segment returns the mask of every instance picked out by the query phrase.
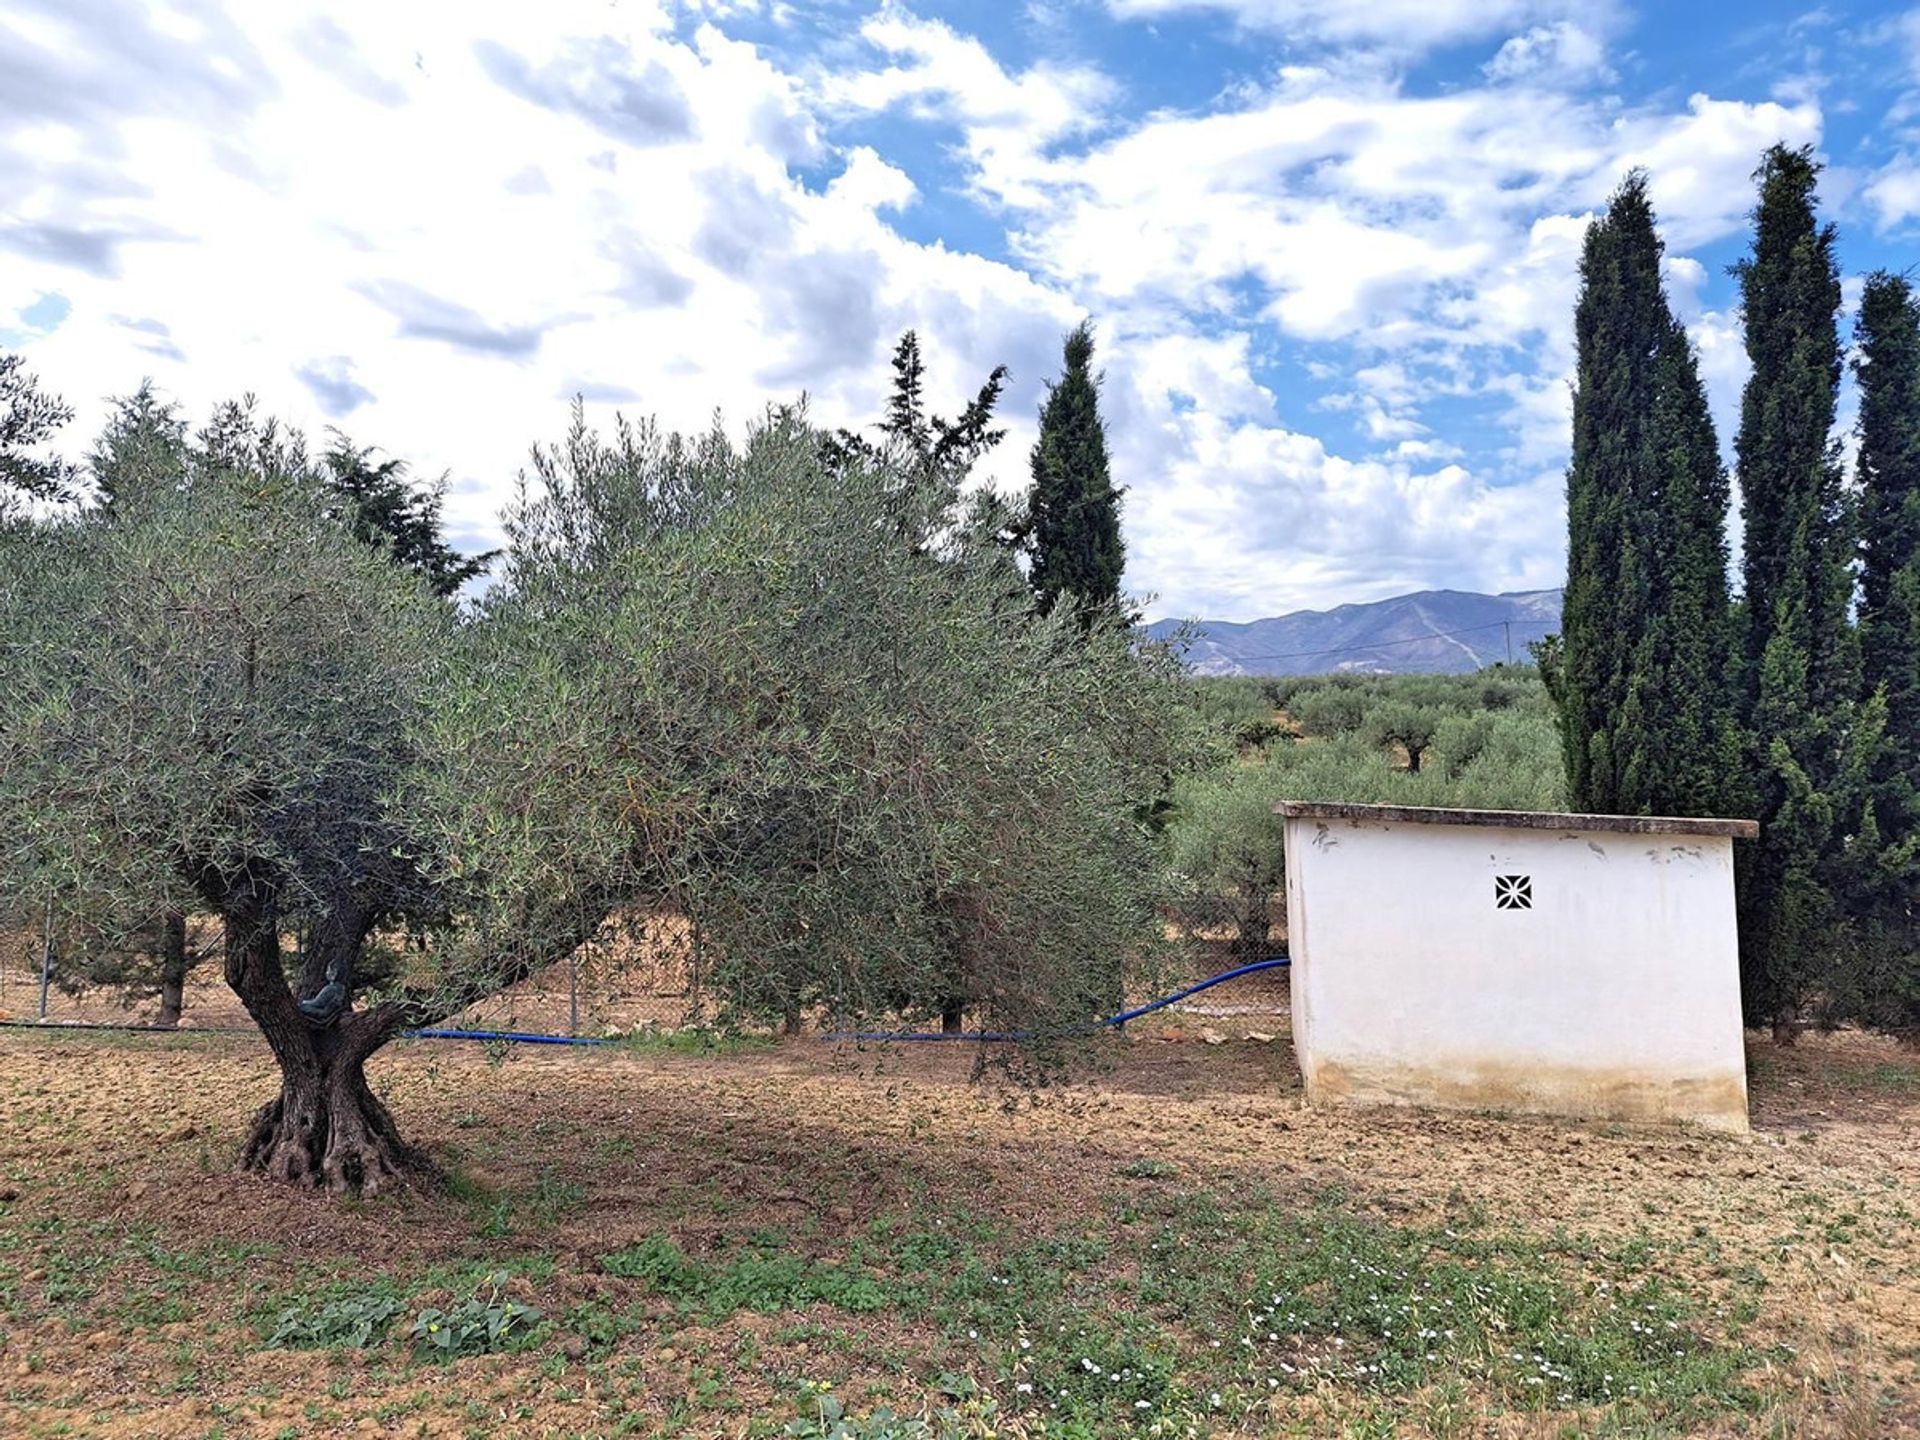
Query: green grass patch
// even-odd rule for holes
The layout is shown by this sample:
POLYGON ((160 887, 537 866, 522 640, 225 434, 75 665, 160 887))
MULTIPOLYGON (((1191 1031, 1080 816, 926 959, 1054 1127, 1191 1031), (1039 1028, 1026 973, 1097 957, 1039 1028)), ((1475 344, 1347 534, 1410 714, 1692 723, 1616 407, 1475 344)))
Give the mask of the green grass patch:
POLYGON ((711 1058, 763 1052, 777 1048, 780 1042, 776 1035, 724 1029, 696 1028, 669 1030, 646 1028, 619 1038, 621 1047, 637 1055, 681 1055, 711 1058))
POLYGON ((1920 1092, 1920 1066, 1885 1063, 1873 1067, 1867 1072, 1866 1079, 1868 1084, 1877 1089, 1903 1095, 1920 1092))
POLYGON ((1753 1399, 1739 1378, 1753 1360, 1690 1287, 1656 1272, 1651 1247, 1629 1243, 1612 1254, 1576 1240, 1472 1233, 1445 1226, 1399 1226, 1355 1213, 1334 1196, 1301 1207, 1261 1202, 1226 1207, 1210 1195, 1187 1194, 1164 1201, 1138 1269, 1138 1295, 1153 1313, 1206 1340, 1213 1385, 1247 1394, 1334 1384, 1370 1392, 1403 1393, 1450 1377, 1472 1380, 1520 1409, 1620 1404, 1656 1415, 1692 1415, 1746 1409, 1753 1399))
POLYGON ((877 1276, 859 1264, 810 1260, 778 1245, 750 1244, 734 1254, 710 1260, 693 1260, 670 1238, 650 1237, 634 1245, 601 1257, 601 1265, 610 1275, 643 1281, 656 1292, 710 1319, 721 1319, 741 1309, 769 1313, 822 1303, 858 1313, 886 1309, 894 1300, 877 1276))
POLYGON ((1235 1423, 1260 1417, 1276 1392, 1342 1391, 1382 1399, 1463 1381, 1518 1410, 1609 1407, 1617 1414, 1679 1420, 1752 1408, 1740 1377, 1754 1359, 1696 1292, 1656 1270, 1666 1251, 1648 1242, 1615 1248, 1442 1226, 1400 1226, 1354 1210, 1335 1194, 1304 1203, 1257 1196, 1230 1205, 1208 1192, 1133 1189, 1113 1196, 1101 1230, 1022 1239, 954 1215, 874 1223, 838 1257, 805 1257, 778 1235, 761 1234, 711 1256, 694 1257, 662 1235, 601 1257, 602 1268, 672 1301, 683 1317, 715 1325, 736 1311, 782 1312, 820 1304, 855 1313, 885 1309, 934 1327, 1011 1411, 1031 1410, 1095 1434, 1128 1433, 1196 1413, 1235 1423))

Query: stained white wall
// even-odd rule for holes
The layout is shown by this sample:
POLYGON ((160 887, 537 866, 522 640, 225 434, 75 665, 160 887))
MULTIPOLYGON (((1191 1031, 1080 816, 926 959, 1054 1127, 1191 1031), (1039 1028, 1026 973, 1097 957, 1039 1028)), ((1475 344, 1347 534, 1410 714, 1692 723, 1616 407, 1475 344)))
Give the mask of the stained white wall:
POLYGON ((1312 1102, 1403 1103, 1645 1119, 1679 1119, 1737 1131, 1748 1128, 1731 838, 1288 817, 1285 831, 1294 1041, 1312 1102), (1532 909, 1496 909, 1496 876, 1530 877, 1532 909))

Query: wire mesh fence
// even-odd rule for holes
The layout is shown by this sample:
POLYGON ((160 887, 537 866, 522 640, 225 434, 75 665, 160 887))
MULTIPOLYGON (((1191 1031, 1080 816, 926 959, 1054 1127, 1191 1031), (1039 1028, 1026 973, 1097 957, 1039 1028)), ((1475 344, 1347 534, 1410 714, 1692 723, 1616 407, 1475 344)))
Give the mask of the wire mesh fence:
MULTIPOLYGON (((713 986, 696 934, 680 916, 662 915, 629 920, 614 938, 599 942, 444 1021, 448 1029, 593 1037, 676 1031, 734 1022, 724 992, 713 986)), ((1126 1003, 1137 1005, 1207 978, 1285 952, 1284 900, 1279 894, 1262 897, 1182 894, 1162 897, 1155 906, 1167 946, 1128 974, 1126 1003)), ((149 1026, 159 1017, 160 999, 153 986, 97 983, 64 938, 30 917, 0 921, 0 1021, 149 1026)), ((209 1030, 247 1027, 252 1023, 221 977, 219 924, 212 916, 189 918, 189 952, 197 959, 184 988, 180 1028, 209 1030)), ((1249 975, 1180 1004, 1178 1010, 1201 1016, 1285 1013, 1289 986, 1284 970, 1249 975)), ((802 1029, 833 1029, 838 1017, 814 1012, 800 1017, 802 1029)), ((299 936, 285 937, 290 973, 298 966, 299 936)))
MULTIPOLYGON (((1158 978, 1167 991, 1286 952, 1285 901, 1282 892, 1232 895, 1186 893, 1162 897, 1155 906, 1175 958, 1168 974, 1158 978)), ((1188 1013, 1206 1015, 1285 1013, 1289 1008, 1289 982, 1285 970, 1270 970, 1245 977, 1179 1006, 1188 1013)))

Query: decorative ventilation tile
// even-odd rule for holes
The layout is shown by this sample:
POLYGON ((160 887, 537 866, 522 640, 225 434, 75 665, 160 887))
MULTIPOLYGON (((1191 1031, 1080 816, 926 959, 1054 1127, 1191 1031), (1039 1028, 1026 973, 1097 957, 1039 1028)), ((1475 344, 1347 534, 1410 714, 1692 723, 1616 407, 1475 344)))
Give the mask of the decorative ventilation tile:
POLYGON ((1495 901, 1497 910, 1526 910, 1532 908, 1532 896, 1531 877, 1523 875, 1504 875, 1495 877, 1495 901))

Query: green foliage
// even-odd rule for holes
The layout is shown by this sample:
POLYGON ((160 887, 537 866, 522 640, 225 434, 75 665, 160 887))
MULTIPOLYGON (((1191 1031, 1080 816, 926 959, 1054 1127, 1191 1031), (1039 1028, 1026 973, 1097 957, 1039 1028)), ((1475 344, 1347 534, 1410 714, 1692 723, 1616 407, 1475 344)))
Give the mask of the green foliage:
POLYGON ((0 709, 0 880, 26 903, 61 895, 80 913, 153 915, 186 887, 217 910, 236 876, 270 895, 282 919, 337 902, 344 881, 384 900, 405 883, 406 867, 391 857, 400 832, 382 797, 410 762, 412 709, 444 653, 448 617, 411 581, 324 519, 324 498, 299 470, 253 470, 228 450, 196 455, 191 487, 154 486, 120 499, 109 520, 94 512, 8 538, 7 572, 22 579, 0 593, 8 635, 0 709))
POLYGON ((1065 340, 1063 378, 1051 385, 1040 415, 1040 433, 1031 455, 1033 484, 1029 500, 1030 578, 1041 613, 1049 612, 1064 597, 1075 610, 1089 619, 1118 607, 1125 553, 1120 526, 1120 494, 1110 479, 1104 424, 1098 411, 1098 378, 1091 372, 1093 342, 1090 324, 1083 321, 1065 340))
POLYGON ((805 1414, 787 1424, 781 1433, 797 1440, 961 1440, 967 1436, 988 1440, 998 1432, 994 1423, 1000 1409, 992 1399, 978 1394, 978 1387, 965 1376, 943 1375, 942 1388, 951 1403, 940 1405, 920 1416, 904 1416, 883 1405, 865 1414, 851 1414, 826 1385, 810 1383, 806 1386, 805 1414))
POLYGON ((417 1351, 442 1362, 461 1357, 518 1348, 530 1342, 543 1315, 539 1309, 504 1297, 504 1288, 510 1278, 503 1274, 488 1277, 482 1286, 484 1294, 476 1294, 445 1311, 435 1307, 421 1308, 407 1331, 417 1351))
POLYGON ((1168 867, 1182 887, 1196 895, 1225 897, 1231 902, 1238 945, 1249 951, 1267 948, 1272 924, 1280 913, 1276 898, 1285 878, 1281 823, 1271 808, 1288 787, 1288 767, 1272 757, 1304 752, 1305 747, 1282 746, 1270 751, 1266 764, 1231 764, 1181 781, 1175 788, 1163 837, 1168 867))
POLYGON ((88 456, 88 468, 102 507, 109 510, 126 501, 178 491, 191 482, 187 426, 173 403, 161 401, 146 381, 131 395, 114 398, 107 423, 88 456))
POLYGON ((343 502, 341 518, 360 542, 389 553, 395 563, 417 574, 435 595, 446 598, 485 572, 495 553, 467 557, 445 542, 441 514, 447 483, 446 476, 423 488, 408 479, 406 463, 392 457, 377 461, 375 448, 354 446, 345 436, 336 431, 323 459, 326 485, 343 502))
POLYGON ((1819 169, 1810 150, 1770 149, 1759 170, 1753 254, 1738 266, 1751 375, 1745 391, 1736 448, 1745 522, 1745 695, 1752 811, 1761 821, 1761 838, 1742 851, 1739 890, 1743 994, 1752 1022, 1792 1023, 1846 953, 1847 944, 1835 903, 1844 817, 1856 801, 1841 792, 1857 677, 1856 641, 1849 623, 1852 551, 1836 447, 1830 439, 1841 367, 1837 319, 1841 298, 1833 229, 1816 218, 1815 190, 1819 169))
POLYGON ((1265 683, 1249 677, 1194 677, 1191 705, 1200 720, 1207 738, 1225 753, 1242 753, 1259 748, 1287 733, 1276 719, 1276 709, 1265 683))
POLYGON ((876 1277, 860 1265, 811 1260, 779 1245, 750 1245, 738 1253, 715 1261, 693 1261, 670 1239, 654 1236, 601 1258, 607 1274, 646 1281, 657 1293, 718 1318, 742 1309, 773 1313, 819 1302, 857 1313, 882 1310, 892 1302, 888 1292, 876 1277))
MULTIPOLYGON (((972 467, 1006 435, 991 422, 1008 374, 1005 366, 996 366, 975 396, 956 418, 947 419, 928 411, 925 393, 925 368, 916 331, 908 330, 898 340, 892 360, 893 382, 877 441, 844 429, 817 438, 822 463, 830 472, 857 469, 890 477, 882 493, 885 518, 895 533, 916 549, 930 545, 951 520, 960 502, 960 489, 972 467)), ((1006 521, 987 497, 980 497, 991 512, 996 532, 1006 521)))
POLYGON ((1356 733, 1364 722, 1370 696, 1369 690, 1355 684, 1328 682, 1308 685, 1295 691, 1287 701, 1285 707, 1290 718, 1307 734, 1318 736, 1341 736, 1356 733))
POLYGON ((1394 699, 1371 710, 1364 719, 1360 732, 1369 744, 1385 747, 1397 747, 1406 754, 1408 773, 1419 774, 1424 753, 1432 746, 1436 731, 1446 717, 1436 708, 1394 699))
POLYGON ((48 440, 73 416, 72 407, 41 390, 36 377, 25 370, 22 355, 0 352, 0 521, 6 520, 21 498, 56 502, 70 497, 74 475, 71 465, 40 453, 48 440))
POLYGON ((283 1310, 267 1343, 272 1347, 298 1349, 345 1348, 367 1348, 383 1340, 391 1323, 403 1310, 399 1302, 386 1294, 337 1299, 315 1307, 297 1306, 283 1310))
MULTIPOLYGON (((1325 677, 1294 686, 1286 697, 1289 717, 1306 732, 1301 738, 1272 740, 1256 753, 1185 777, 1174 784, 1162 834, 1163 853, 1178 896, 1226 899, 1241 947, 1249 952, 1267 947, 1271 926, 1283 913, 1283 825, 1273 806, 1282 799, 1528 810, 1565 808, 1557 729, 1539 678, 1529 671, 1459 676, 1325 677), (1401 765, 1392 745, 1425 757, 1417 771, 1401 765)), ((1221 698, 1245 693, 1201 686, 1196 702, 1216 734, 1232 710, 1221 698)))
POLYGON ((847 1018, 897 1008, 925 1011, 952 997, 982 1003, 993 1022, 1043 1026, 1086 1019, 1114 996, 1119 959, 1151 945, 1154 851, 1137 812, 1179 765, 1191 728, 1172 663, 1111 624, 1084 633, 1070 616, 1034 618, 1010 556, 964 527, 930 549, 886 542, 910 470, 821 462, 819 438, 795 415, 778 415, 753 428, 742 450, 717 433, 694 441, 623 429, 609 445, 578 424, 566 443, 537 455, 540 489, 511 515, 503 578, 469 631, 460 683, 444 692, 434 733, 440 761, 422 805, 438 819, 460 875, 483 883, 491 935, 510 945, 546 907, 670 909, 698 924, 716 988, 737 1016, 765 1020, 821 1003, 847 1018))
POLYGON ((1669 308, 1661 279, 1661 251, 1643 172, 1634 171, 1613 195, 1606 215, 1588 227, 1581 260, 1582 287, 1575 318, 1578 358, 1568 490, 1569 556, 1561 642, 1551 651, 1571 800, 1575 809, 1611 813, 1713 813, 1724 808, 1727 764, 1735 752, 1724 670, 1730 633, 1725 532, 1728 489, 1691 345, 1669 308))
POLYGON ((1848 912, 1856 941, 1840 1009, 1886 1029, 1920 1034, 1920 737, 1920 302, 1907 278, 1883 273, 1869 277, 1860 302, 1854 366, 1860 392, 1858 477, 1863 538, 1859 614, 1863 673, 1862 700, 1849 750, 1861 803, 1850 827, 1846 868, 1848 912))
POLYGON ((621 1038, 624 1047, 642 1055, 673 1054, 711 1058, 755 1053, 777 1047, 779 1040, 776 1036, 737 1029, 693 1028, 663 1029, 646 1022, 621 1038))
POLYGON ((1700 1397, 1736 1393, 1749 1357, 1737 1347, 1713 1344, 1700 1302, 1680 1288, 1643 1272, 1630 1247, 1606 1256, 1585 1245, 1568 1245, 1586 1274, 1567 1276, 1550 1247, 1516 1237, 1475 1235, 1466 1225, 1386 1225, 1353 1213, 1334 1196, 1312 1206, 1224 1206, 1208 1195, 1169 1195, 1153 1201, 1162 1220, 1152 1250, 1157 1262, 1140 1270, 1140 1303, 1161 1320, 1225 1339, 1241 1384, 1308 1388, 1335 1382, 1400 1394, 1448 1375, 1470 1375, 1530 1409, 1627 1401, 1669 1412, 1700 1397), (1205 1246, 1181 1242, 1197 1232, 1210 1236, 1205 1246))
POLYGON ((67 984, 116 984, 130 1002, 159 988, 168 998, 199 953, 180 942, 182 911, 224 908, 229 876, 251 873, 256 908, 312 939, 304 994, 339 973, 348 989, 375 990, 398 974, 401 956, 366 939, 376 925, 399 914, 434 915, 439 899, 408 862, 405 832, 381 798, 410 760, 411 701, 425 672, 444 661, 443 625, 408 611, 416 596, 410 579, 378 575, 374 551, 421 575, 438 594, 477 572, 439 539, 440 488, 413 489, 401 466, 339 441, 323 466, 309 461, 301 436, 257 415, 252 397, 222 405, 192 438, 177 410, 146 385, 117 401, 88 457, 98 508, 39 528, 34 549, 59 553, 55 575, 36 578, 6 619, 42 629, 44 644, 18 652, 30 702, 48 719, 69 684, 84 698, 71 722, 111 732, 110 707, 130 701, 120 717, 143 728, 119 736, 140 753, 116 757, 90 748, 77 730, 43 747, 14 802, 41 806, 56 797, 43 786, 80 786, 90 803, 49 823, 54 832, 82 827, 79 864, 41 853, 20 886, 54 894, 66 933, 57 979, 67 984), (140 784, 140 804, 100 813, 113 794, 90 788, 87 770, 110 765, 114 784, 140 784), (383 641, 398 641, 404 653, 373 657, 383 641), (61 627, 86 639, 69 647, 61 627), (348 556, 354 539, 371 553, 348 556))
MULTIPOLYGON (((1907 277, 1880 273, 1869 277, 1863 290, 1857 323, 1854 368, 1860 391, 1858 471, 1863 535, 1859 614, 1865 694, 1887 686, 1890 709, 1902 716, 1920 715, 1920 616, 1909 591, 1920 565, 1920 301, 1907 277)), ((1907 724, 1893 737, 1895 765, 1912 779, 1920 762, 1920 731, 1907 724)))

